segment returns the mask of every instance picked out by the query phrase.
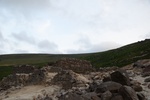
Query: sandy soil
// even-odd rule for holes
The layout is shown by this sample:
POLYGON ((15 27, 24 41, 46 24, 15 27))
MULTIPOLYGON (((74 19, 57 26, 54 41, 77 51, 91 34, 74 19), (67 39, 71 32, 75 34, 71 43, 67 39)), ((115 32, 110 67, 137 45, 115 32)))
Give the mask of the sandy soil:
MULTIPOLYGON (((59 88, 61 87, 56 86, 52 85, 54 86, 50 86, 46 87, 41 85, 34 85, 30 86, 27 86, 17 90, 13 91, 12 91, 5 96, 6 97, 8 98, 2 98, 2 100, 33 100, 33 98, 38 96, 39 94, 41 96, 46 94, 53 95, 51 96, 55 97, 54 94, 56 92, 61 89, 59 88)), ((55 100, 56 100, 56 98, 52 98, 55 100)))

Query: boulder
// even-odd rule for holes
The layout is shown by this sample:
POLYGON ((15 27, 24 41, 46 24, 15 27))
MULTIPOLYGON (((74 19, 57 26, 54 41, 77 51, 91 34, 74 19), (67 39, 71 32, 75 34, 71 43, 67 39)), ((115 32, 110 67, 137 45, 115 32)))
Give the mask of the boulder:
POLYGON ((90 99, 85 99, 80 95, 75 94, 77 93, 69 93, 60 97, 59 98, 58 100, 88 100, 90 99))
POLYGON ((144 72, 146 73, 142 73, 142 77, 145 77, 150 76, 150 72, 144 72))
POLYGON ((115 82, 119 83, 123 85, 128 85, 129 87, 130 83, 129 77, 126 71, 124 70, 119 70, 117 71, 116 71, 112 73, 111 74, 111 80, 115 82))
POLYGON ((147 100, 145 96, 141 93, 137 93, 137 95, 139 99, 140 100, 147 100))
POLYGON ((103 93, 107 91, 108 90, 111 92, 118 92, 118 91, 122 85, 119 83, 114 82, 112 81, 108 81, 110 82, 105 82, 101 84, 96 88, 95 92, 98 93, 103 93))
POLYGON ((148 65, 143 69, 143 73, 147 73, 150 72, 150 65, 148 65))
POLYGON ((87 100, 101 100, 97 95, 95 92, 91 92, 89 93, 83 94, 82 97, 87 100))
POLYGON ((104 77, 103 80, 103 82, 111 81, 111 77, 109 75, 108 77, 104 77))
POLYGON ((138 98, 135 91, 130 87, 128 86, 122 86, 119 90, 119 92, 122 96, 124 99, 125 100, 138 100, 138 98))
POLYGON ((143 81, 146 82, 150 82, 150 76, 149 78, 147 78, 143 81))
POLYGON ((124 100, 122 96, 119 94, 115 94, 117 95, 112 95, 114 96, 110 99, 113 100, 124 100))
POLYGON ((101 100, 110 100, 112 96, 112 93, 109 91, 104 92, 101 96, 101 100))
POLYGON ((137 84, 130 86, 137 92, 141 92, 143 90, 142 86, 141 86, 137 84))

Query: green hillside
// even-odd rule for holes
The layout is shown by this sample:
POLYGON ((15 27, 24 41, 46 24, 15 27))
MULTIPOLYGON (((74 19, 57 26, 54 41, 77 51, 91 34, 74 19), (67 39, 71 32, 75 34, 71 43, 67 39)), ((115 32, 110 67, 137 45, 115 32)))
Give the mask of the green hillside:
POLYGON ((119 67, 124 66, 126 65, 134 62, 141 59, 150 59, 150 39, 146 39, 148 40, 142 41, 128 45, 124 46, 123 47, 112 50, 107 51, 98 53, 94 53, 86 56, 81 59, 85 59, 91 61, 94 66, 97 67, 106 67, 117 66, 119 67))
POLYGON ((53 62, 58 60, 63 57, 77 58, 91 61, 91 62, 93 66, 98 68, 101 67, 107 67, 116 66, 120 67, 134 62, 140 59, 150 59, 150 39, 146 39, 146 40, 138 42, 115 49, 103 52, 94 53, 86 54, 16 54, 4 55, 0 55, 0 79, 5 76, 11 73, 12 69, 12 66, 16 65, 25 64, 29 64, 41 67, 41 66, 45 65, 49 62, 53 62))

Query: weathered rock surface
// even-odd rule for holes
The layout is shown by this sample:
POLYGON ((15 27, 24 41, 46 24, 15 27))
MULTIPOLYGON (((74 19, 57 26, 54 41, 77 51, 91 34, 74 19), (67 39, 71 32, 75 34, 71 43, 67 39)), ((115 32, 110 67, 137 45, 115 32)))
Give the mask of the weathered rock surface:
POLYGON ((149 78, 147 78, 143 81, 147 82, 150 82, 150 76, 149 78))
POLYGON ((130 83, 129 77, 126 71, 124 70, 120 70, 113 72, 111 75, 111 79, 112 81, 117 82, 123 85, 128 85, 129 87, 130 83))
POLYGON ((114 95, 111 99, 112 100, 124 100, 122 96, 119 94, 114 95))
POLYGON ((23 74, 19 73, 18 75, 18 73, 14 74, 12 74, 2 79, 0 83, 0 87, 4 90, 6 90, 12 87, 12 86, 16 86, 14 87, 19 86, 29 85, 36 84, 42 84, 43 81, 44 83, 46 76, 46 75, 45 71, 44 71, 40 69, 36 69, 33 73, 28 74, 24 74, 23 72, 23 74))
POLYGON ((55 76, 54 77, 52 81, 52 85, 53 84, 61 85, 64 89, 69 89, 73 87, 79 87, 77 86, 81 87, 85 87, 85 84, 89 82, 91 82, 85 78, 85 77, 74 72, 70 70, 64 70, 60 72, 55 76))
POLYGON ((101 100, 110 100, 112 96, 112 93, 109 91, 105 91, 107 92, 102 93, 101 98, 101 100))
POLYGON ((114 82, 112 81, 108 81, 110 82, 105 82, 101 84, 96 88, 95 92, 98 93, 102 93, 107 91, 108 90, 112 92, 118 92, 118 91, 122 85, 119 83, 114 82))
POLYGON ((138 100, 138 98, 135 91, 130 87, 128 86, 123 86, 119 89, 119 93, 123 96, 124 100, 138 100))
POLYGON ((33 73, 36 68, 34 66, 28 65, 20 65, 18 66, 14 66, 13 69, 13 74, 19 73, 23 73, 22 74, 24 73, 25 74, 33 73))
POLYGON ((56 67, 60 67, 64 70, 71 70, 77 73, 84 73, 90 71, 94 70, 93 69, 92 66, 90 62, 85 60, 81 60, 73 58, 62 58, 62 59, 57 61, 57 62, 52 65, 52 66, 56 67))

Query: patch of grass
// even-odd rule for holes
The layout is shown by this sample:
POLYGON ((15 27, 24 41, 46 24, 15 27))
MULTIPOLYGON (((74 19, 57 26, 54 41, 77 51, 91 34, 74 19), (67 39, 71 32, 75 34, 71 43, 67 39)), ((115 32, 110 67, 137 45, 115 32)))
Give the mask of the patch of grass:
POLYGON ((0 66, 0 80, 4 77, 9 76, 7 75, 12 74, 12 68, 14 67, 10 66, 0 66))
POLYGON ((134 62, 141 59, 150 59, 150 40, 144 40, 146 41, 142 41, 132 44, 119 48, 116 49, 103 52, 90 54, 84 57, 81 58, 84 59, 91 61, 94 66, 97 67, 107 67, 116 66, 121 67, 134 62))

